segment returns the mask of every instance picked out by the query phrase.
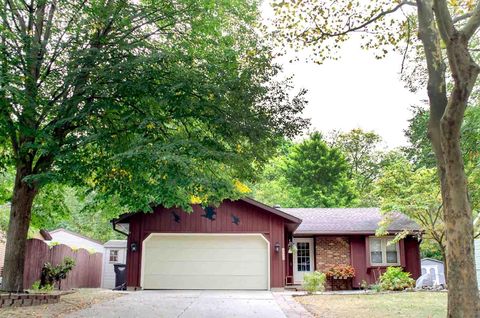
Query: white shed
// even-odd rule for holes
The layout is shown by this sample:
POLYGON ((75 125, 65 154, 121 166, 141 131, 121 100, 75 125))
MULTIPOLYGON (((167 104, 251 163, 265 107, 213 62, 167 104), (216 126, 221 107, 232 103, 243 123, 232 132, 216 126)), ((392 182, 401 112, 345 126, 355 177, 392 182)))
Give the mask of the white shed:
POLYGON ((63 228, 61 228, 48 232, 52 238, 48 243, 49 245, 57 243, 66 245, 72 248, 82 248, 88 251, 92 251, 102 253, 104 253, 104 248, 102 243, 98 241, 85 236, 80 234, 63 228))
POLYGON ((430 274, 430 276, 432 280, 434 286, 443 285, 445 285, 444 264, 443 262, 435 259, 427 258, 425 258, 421 260, 421 265, 422 275, 426 274, 426 273, 430 274))
POLYGON ((476 239, 474 242, 475 256, 476 269, 477 277, 477 283, 480 290, 480 239, 476 239))
POLYGON ((103 245, 105 250, 103 260, 104 258, 103 267, 103 276, 102 287, 104 288, 113 289, 115 286, 115 279, 114 264, 126 264, 127 244, 127 240, 110 240, 103 245))

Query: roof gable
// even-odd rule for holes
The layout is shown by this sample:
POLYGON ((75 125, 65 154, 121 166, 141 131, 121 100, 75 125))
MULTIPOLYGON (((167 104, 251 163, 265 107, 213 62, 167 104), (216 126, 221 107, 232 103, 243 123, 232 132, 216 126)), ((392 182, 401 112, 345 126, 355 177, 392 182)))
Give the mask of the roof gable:
MULTIPOLYGON (((267 212, 274 214, 283 218, 295 225, 292 231, 295 227, 303 221, 296 216, 283 211, 280 209, 274 208, 255 200, 251 198, 245 197, 246 198, 241 198, 235 201, 241 201, 259 208, 267 212)), ((117 218, 111 221, 114 223, 118 223, 127 222, 128 224, 128 219, 132 216, 141 212, 131 212, 133 213, 128 213, 121 215, 117 218)), ((236 200, 232 200, 233 202, 236 200)))

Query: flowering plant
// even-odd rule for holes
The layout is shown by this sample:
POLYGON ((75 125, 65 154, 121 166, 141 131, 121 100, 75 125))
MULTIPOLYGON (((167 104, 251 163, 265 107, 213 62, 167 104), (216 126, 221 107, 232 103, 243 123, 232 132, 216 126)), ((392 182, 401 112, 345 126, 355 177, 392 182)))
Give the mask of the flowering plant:
POLYGON ((344 279, 351 278, 355 277, 355 269, 350 265, 343 264, 339 264, 337 265, 333 265, 326 270, 325 273, 328 278, 332 278, 344 279))
POLYGON ((296 244, 291 241, 289 241, 288 246, 288 253, 291 254, 297 252, 297 248, 296 244))

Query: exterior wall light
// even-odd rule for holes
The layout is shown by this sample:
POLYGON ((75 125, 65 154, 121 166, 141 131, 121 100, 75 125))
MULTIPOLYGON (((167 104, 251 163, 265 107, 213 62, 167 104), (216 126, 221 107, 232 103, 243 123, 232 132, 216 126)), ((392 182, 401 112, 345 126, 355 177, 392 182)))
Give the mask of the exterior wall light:
POLYGON ((277 254, 280 250, 280 246, 281 247, 279 242, 276 242, 274 246, 274 249, 277 254))
POLYGON ((138 246, 137 243, 133 242, 130 244, 130 248, 131 252, 136 252, 138 250, 138 246))

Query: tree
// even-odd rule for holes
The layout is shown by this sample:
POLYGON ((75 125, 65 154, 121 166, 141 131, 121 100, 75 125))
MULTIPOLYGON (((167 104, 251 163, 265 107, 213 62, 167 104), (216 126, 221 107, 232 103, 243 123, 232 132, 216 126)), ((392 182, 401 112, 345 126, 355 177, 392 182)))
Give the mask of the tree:
POLYGON ((287 168, 287 161, 292 149, 294 146, 293 142, 286 141, 279 145, 275 154, 264 167, 258 180, 255 181, 252 185, 252 195, 255 199, 270 205, 272 206, 291 207, 299 207, 303 206, 305 200, 300 193, 300 189, 289 184, 285 176, 285 172, 287 168))
POLYGON ((340 150, 336 148, 330 148, 324 140, 322 136, 319 132, 314 132, 307 139, 293 147, 290 155, 288 156, 285 169, 285 177, 287 182, 298 189, 303 202, 301 206, 308 207, 345 207, 351 205, 356 198, 356 194, 353 182, 349 179, 348 174, 350 170, 349 164, 340 150))
POLYGON ((257 199, 268 204, 286 207, 327 207, 350 206, 356 203, 355 183, 349 177, 350 167, 343 154, 339 149, 328 145, 320 133, 314 132, 306 139, 298 143, 285 142, 282 146, 278 148, 276 154, 265 167, 258 181, 253 184, 253 196, 257 199))
MULTIPOLYGON (((380 235, 385 234, 391 221, 388 217, 388 212, 393 211, 401 212, 420 225, 424 233, 423 240, 430 241, 434 241, 439 248, 443 259, 445 259, 445 226, 443 217, 441 191, 437 179, 436 170, 433 168, 428 168, 422 167, 417 169, 405 158, 399 156, 396 160, 385 166, 379 179, 375 184, 375 191, 380 199, 381 209, 386 212, 386 216, 377 232, 380 235)), ((409 233, 400 233, 399 239, 404 235, 409 233)))
POLYGON ((432 0, 400 1, 393 3, 387 1, 365 2, 354 0, 335 1, 333 6, 330 2, 313 0, 290 2, 276 1, 274 5, 276 9, 276 39, 287 45, 298 48, 308 47, 313 50, 316 60, 320 61, 340 47, 340 44, 349 38, 352 32, 363 32, 364 47, 375 49, 378 57, 382 57, 391 49, 399 48, 401 39, 409 48, 413 41, 412 35, 417 34, 425 57, 424 61, 428 77, 427 89, 429 98, 430 115, 428 133, 434 152, 440 182, 446 231, 447 258, 449 287, 448 304, 448 317, 475 317, 480 310, 476 274, 473 251, 473 223, 461 150, 460 133, 465 111, 480 69, 472 57, 469 45, 480 24, 480 2, 448 2, 444 0, 432 0), (451 89, 447 90, 447 77, 452 78, 451 89), (407 9, 416 6, 416 13, 407 9))
MULTIPOLYGON (((409 121, 409 128, 404 132, 410 144, 402 149, 407 155, 408 159, 414 163, 416 167, 435 167, 435 156, 430 142, 425 132, 428 126, 429 118, 429 113, 427 109, 418 106, 412 108, 412 117, 409 121)), ((480 137, 480 107, 477 105, 473 105, 466 109, 464 121, 462 125, 461 132, 462 137, 461 146, 463 156, 466 167, 471 166, 471 169, 477 169, 479 161, 480 137)), ((466 168, 467 176, 470 172, 466 168)))
POLYGON ((379 149, 382 138, 373 131, 367 131, 357 128, 347 132, 342 132, 334 131, 329 142, 331 146, 339 148, 345 156, 351 168, 349 172, 348 177, 355 180, 357 192, 362 200, 362 205, 369 204, 373 204, 370 194, 373 188, 373 184, 380 172, 382 164, 383 153, 379 149))
POLYGON ((298 116, 304 107, 303 92, 291 100, 289 81, 273 81, 281 70, 272 63, 270 48, 261 41, 255 28, 259 16, 256 2, 233 0, 219 3, 207 0, 81 1, 51 0, 5 0, 0 8, 0 145, 10 159, 2 164, 14 166, 15 176, 11 204, 2 289, 18 292, 22 287, 25 246, 34 199, 45 184, 56 183, 96 190, 98 197, 115 198, 124 209, 148 211, 153 203, 188 208, 193 196, 211 204, 239 194, 234 185, 237 180, 253 178, 255 167, 261 166, 280 137, 297 135, 307 123, 298 116))

